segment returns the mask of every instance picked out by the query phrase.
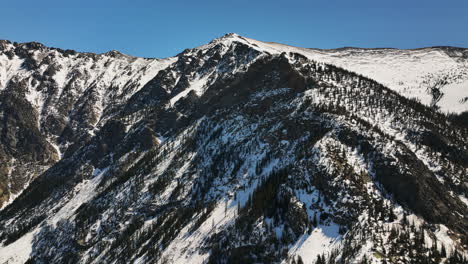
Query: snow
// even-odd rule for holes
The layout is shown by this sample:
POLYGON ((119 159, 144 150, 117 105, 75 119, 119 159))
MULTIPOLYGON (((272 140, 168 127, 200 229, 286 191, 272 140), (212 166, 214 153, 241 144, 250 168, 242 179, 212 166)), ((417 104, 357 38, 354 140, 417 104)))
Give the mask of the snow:
POLYGON ((9 80, 17 73, 21 73, 23 72, 21 68, 21 66, 23 62, 23 60, 16 56, 14 56, 12 60, 9 60, 7 56, 4 54, 0 54, 0 91, 4 90, 6 87, 9 80))
POLYGON ((468 198, 464 195, 459 195, 458 197, 468 208, 468 198))
POLYGON ((177 61, 177 57, 170 57, 170 58, 158 60, 154 60, 149 63, 144 67, 140 69, 141 73, 140 72, 139 82, 140 86, 143 86, 155 77, 159 72, 161 70, 166 68, 177 61))
POLYGON ((288 53, 292 52, 301 54, 312 60, 334 65, 358 73, 375 80, 406 97, 411 98, 416 98, 428 106, 433 101, 428 89, 436 80, 446 77, 451 77, 452 81, 441 88, 444 95, 438 105, 442 111, 459 113, 463 111, 468 111, 468 103, 463 104, 459 101, 468 95, 468 60, 457 61, 440 50, 433 48, 427 48, 411 50, 385 49, 364 49, 354 48, 331 50, 310 49, 295 47, 277 43, 259 41, 234 34, 217 41, 224 41, 227 45, 235 41, 241 42, 248 45, 257 50, 274 54, 288 53))
POLYGON ((462 100, 465 98, 468 98, 468 80, 461 83, 450 84, 445 86, 442 91, 444 94, 440 101, 438 102, 438 106, 440 106, 442 110, 449 112, 459 113, 468 110, 468 101, 463 102, 462 100))
POLYGON ((438 242, 438 247, 441 248, 442 244, 448 249, 452 250, 452 245, 454 245, 454 241, 452 239, 449 235, 450 230, 444 225, 440 224, 438 227, 437 231, 434 233, 436 236, 439 243, 438 242))
POLYGON ((255 93, 250 97, 253 99, 260 99, 277 95, 289 92, 292 89, 288 88, 277 88, 279 89, 274 89, 266 91, 263 91, 255 93))
POLYGON ((172 263, 177 264, 194 263, 205 263, 209 255, 210 254, 203 254, 199 252, 199 246, 203 244, 203 240, 211 234, 214 234, 218 229, 222 230, 233 223, 237 213, 236 202, 232 200, 224 201, 219 202, 211 214, 201 225, 198 229, 191 233, 190 231, 191 225, 186 226, 165 250, 161 259, 166 259, 172 263), (227 209, 226 208, 226 203, 228 204, 227 209))
POLYGON ((174 106, 176 102, 187 95, 192 91, 194 91, 197 96, 201 96, 203 93, 207 82, 210 76, 210 74, 206 74, 206 75, 196 78, 192 81, 190 83, 189 88, 188 88, 174 96, 174 97, 170 99, 170 106, 174 106))
POLYGON ((328 225, 330 226, 323 225, 318 227, 313 230, 311 234, 305 234, 300 237, 297 241, 289 250, 289 255, 294 256, 300 256, 307 264, 312 263, 316 259, 319 254, 331 252, 334 248, 340 245, 341 241, 341 236, 338 232, 339 226, 335 224, 328 225))
MULTIPOLYGON (((55 214, 46 221, 55 226, 61 219, 69 219, 80 206, 93 198, 95 194, 95 189, 98 185, 103 175, 108 169, 101 170, 97 170, 92 174, 96 176, 89 180, 85 180, 75 187, 76 194, 55 214)), ((24 235, 20 238, 12 243, 4 247, 0 247, 0 263, 25 263, 32 251, 32 242, 35 234, 39 232, 41 228, 37 227, 36 229, 24 235)))
MULTIPOLYGON (((42 113, 44 97, 41 91, 38 91, 34 88, 32 88, 28 90, 26 94, 26 99, 37 111, 39 115, 42 113)), ((40 127, 39 123, 38 126, 39 127, 40 127)))
POLYGON ((108 168, 101 170, 95 170, 93 173, 94 177, 90 179, 86 179, 75 187, 74 191, 76 194, 60 208, 60 210, 51 217, 48 222, 55 226, 61 219, 69 219, 80 206, 85 203, 92 199, 96 195, 95 188, 97 187, 103 176, 108 170, 108 168))
POLYGON ((39 228, 24 235, 20 238, 14 242, 4 247, 0 247, 0 263, 24 263, 28 260, 30 255, 32 251, 32 242, 35 234, 39 232, 39 228))
POLYGON ((64 69, 62 69, 56 73, 53 77, 55 81, 60 87, 64 87, 67 79, 67 71, 64 69))
MULTIPOLYGON (((148 82, 156 76, 158 72, 176 61, 177 57, 172 57, 165 59, 154 59, 134 58, 129 56, 123 55, 113 58, 105 54, 99 55, 93 58, 85 56, 81 56, 73 55, 66 57, 56 50, 47 50, 43 51, 35 51, 34 58, 39 61, 48 56, 51 60, 50 65, 57 65, 58 71, 51 77, 55 84, 55 88, 53 93, 40 91, 36 91, 37 83, 34 87, 31 83, 25 92, 26 98, 37 111, 40 116, 39 120, 45 120, 42 115, 57 114, 57 103, 63 98, 71 95, 76 100, 86 92, 92 90, 97 97, 93 107, 98 121, 101 117, 104 109, 111 103, 117 103, 114 98, 119 98, 119 100, 126 100, 139 90, 148 82), (77 74, 83 75, 83 78, 73 79, 77 74), (45 102, 52 100, 45 109, 45 102), (69 84, 71 89, 63 89, 69 84)), ((31 82, 33 72, 21 68, 22 60, 15 56, 12 60, 8 60, 5 54, 0 54, 0 90, 4 89, 8 81, 12 79, 27 79, 31 82)), ((41 75, 47 69, 47 65, 42 65, 38 70, 41 75)))
POLYGON ((57 158, 59 158, 56 160, 61 160, 63 155, 60 149, 60 147, 51 140, 49 139, 48 141, 50 145, 54 148, 57 154, 57 158))

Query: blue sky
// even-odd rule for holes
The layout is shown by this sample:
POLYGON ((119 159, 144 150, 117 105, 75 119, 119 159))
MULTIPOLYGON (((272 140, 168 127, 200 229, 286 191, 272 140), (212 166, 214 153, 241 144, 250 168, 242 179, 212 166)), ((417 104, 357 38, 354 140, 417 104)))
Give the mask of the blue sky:
POLYGON ((245 0, 231 1, 191 1, 95 0, 67 1, 45 0, 27 1, 3 1, 0 5, 0 38, 19 42, 38 41, 50 46, 81 51, 104 52, 115 49, 131 55, 147 57, 165 57, 175 55, 184 49, 197 46, 230 32, 265 41, 274 41, 297 46, 319 48, 334 48, 346 46, 413 48, 428 46, 445 45, 468 47, 468 0, 437 1, 433 0, 420 1, 410 0, 377 1, 373 0, 323 1, 280 1, 276 0, 264 1, 245 0))

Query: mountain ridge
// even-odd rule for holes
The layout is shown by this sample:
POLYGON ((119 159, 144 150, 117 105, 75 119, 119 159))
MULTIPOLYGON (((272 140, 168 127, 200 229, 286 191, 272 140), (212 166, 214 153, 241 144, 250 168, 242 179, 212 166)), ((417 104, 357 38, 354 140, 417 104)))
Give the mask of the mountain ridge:
MULTIPOLYGON (((466 50, 467 51, 468 47, 455 46, 447 45, 435 45, 433 46, 427 46, 415 48, 405 48, 383 47, 366 47, 348 46, 333 48, 315 48, 311 47, 307 48, 301 47, 305 49, 316 50, 331 51, 351 49, 362 50, 407 50, 411 51, 415 50, 438 49, 466 50)), ((115 49, 104 52, 98 53, 90 51, 80 51, 73 49, 58 47, 48 46, 40 42, 34 41, 30 41, 20 42, 14 41, 7 39, 0 39, 0 43, 10 44, 25 45, 35 44, 45 48, 60 50, 66 52, 73 52, 85 54, 104 55, 110 53, 116 52, 123 55, 135 58, 150 59, 165 59, 160 57, 152 57, 138 56, 127 54, 115 49)), ((269 41, 260 41, 269 44, 276 44, 298 48, 301 48, 298 46, 294 46, 279 42, 269 41)), ((236 33, 227 33, 215 39, 221 39, 227 36, 235 35, 244 38, 248 38, 236 33)))
MULTIPOLYGON (((468 92, 466 88, 468 84, 468 49, 448 46, 441 46, 413 49, 356 48, 320 49, 295 47, 272 42, 263 42, 243 37, 234 33, 230 33, 215 39, 211 42, 219 42, 242 41, 256 49, 272 53, 291 52, 300 53, 314 60, 336 65, 373 79, 409 98, 415 98, 430 106, 447 113, 454 113, 458 114, 468 111, 468 92), (415 68, 414 60, 419 61, 420 66, 415 68), (439 61, 437 68, 431 61, 439 61)), ((134 60, 140 59, 147 60, 165 60, 154 58, 142 58, 124 54, 117 51, 111 51, 99 54, 87 52, 83 53, 67 50, 52 48, 68 56, 72 54, 82 54, 79 56, 108 56, 112 57, 119 56, 134 60)), ((44 45, 36 42, 29 42, 16 45, 32 45, 47 49, 44 45)), ((207 45, 202 45, 194 49, 202 48, 207 45)), ((176 58, 176 56, 165 59, 176 58)))

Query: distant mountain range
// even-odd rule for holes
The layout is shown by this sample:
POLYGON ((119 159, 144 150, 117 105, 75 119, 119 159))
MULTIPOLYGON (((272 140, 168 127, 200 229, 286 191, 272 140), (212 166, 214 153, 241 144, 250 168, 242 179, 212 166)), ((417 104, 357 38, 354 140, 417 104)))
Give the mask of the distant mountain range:
POLYGON ((0 215, 0 263, 380 263, 468 263, 468 48, 434 47, 410 50, 345 48, 330 50, 308 49, 250 39, 231 33, 194 49, 187 49, 174 57, 163 59, 137 58, 114 51, 102 54, 85 53, 46 47, 39 43, 0 42, 0 215))

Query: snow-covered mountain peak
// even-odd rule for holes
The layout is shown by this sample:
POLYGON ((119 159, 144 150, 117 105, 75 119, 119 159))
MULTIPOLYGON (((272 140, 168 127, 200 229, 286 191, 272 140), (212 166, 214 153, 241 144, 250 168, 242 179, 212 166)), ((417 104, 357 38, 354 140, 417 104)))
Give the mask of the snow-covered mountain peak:
POLYGON ((269 54, 296 53, 303 55, 312 60, 332 64, 368 77, 381 83, 408 98, 414 98, 426 105, 438 108, 442 111, 460 113, 468 110, 468 49, 453 47, 433 47, 405 50, 390 48, 359 48, 351 47, 325 50, 321 49, 300 48, 273 42, 264 42, 231 33, 211 42, 207 45, 201 46, 202 49, 210 48, 214 45, 221 44, 228 47, 234 43, 242 43, 258 51, 269 54))
POLYGON ((306 49, 259 41, 229 33, 205 45, 186 50, 174 57, 162 60, 137 58, 114 52, 99 54, 75 52, 29 44, 0 43, 0 203, 7 206, 0 210, 0 263, 292 263, 402 263, 419 262, 453 264, 462 262, 467 253, 468 230, 467 213, 468 132, 462 122, 408 98, 405 87, 432 88, 432 96, 440 92, 435 103, 443 102, 450 85, 464 84, 464 49, 436 48, 413 50, 347 48, 335 50, 306 49))

